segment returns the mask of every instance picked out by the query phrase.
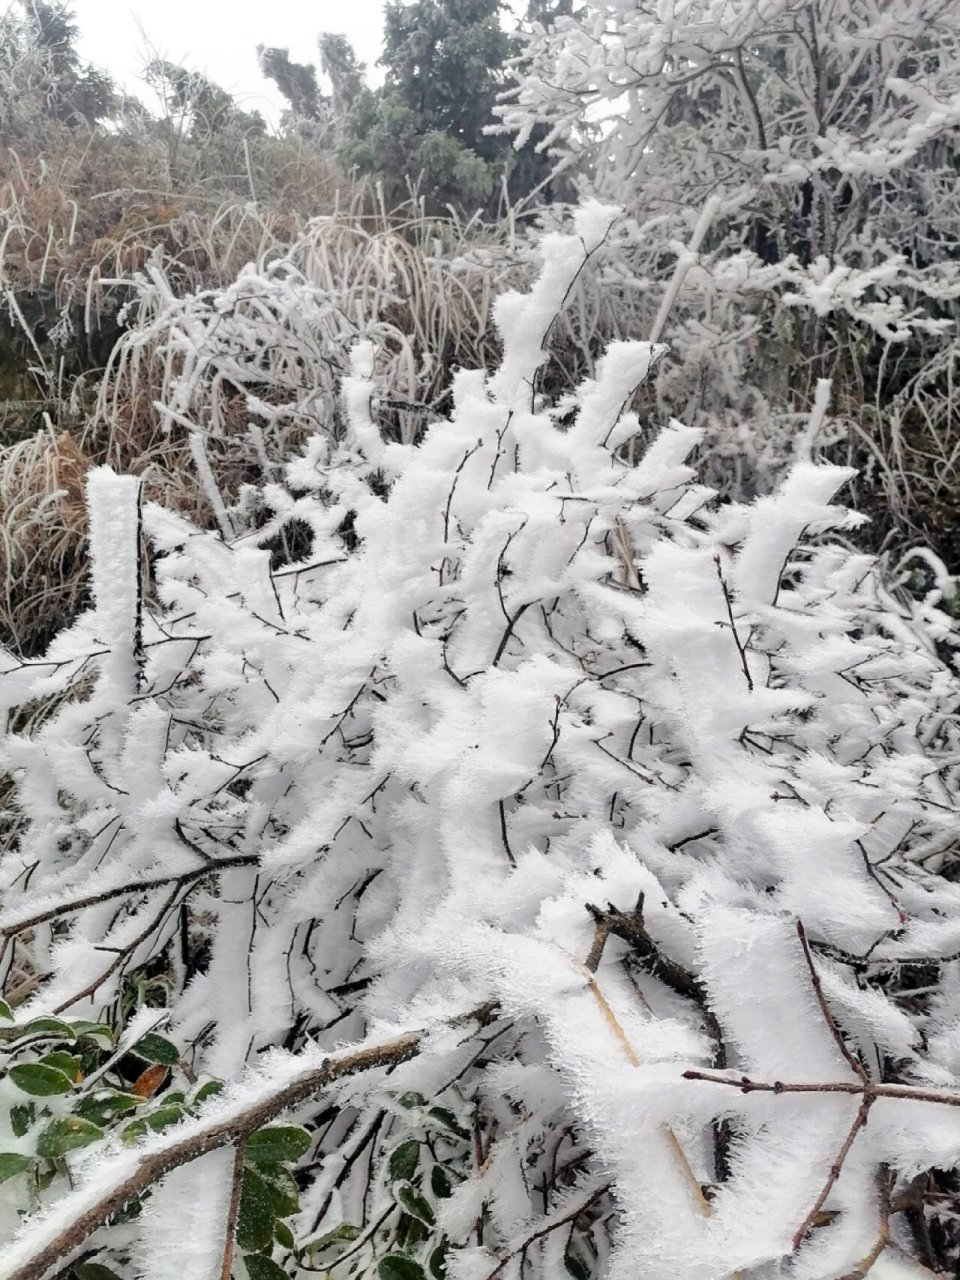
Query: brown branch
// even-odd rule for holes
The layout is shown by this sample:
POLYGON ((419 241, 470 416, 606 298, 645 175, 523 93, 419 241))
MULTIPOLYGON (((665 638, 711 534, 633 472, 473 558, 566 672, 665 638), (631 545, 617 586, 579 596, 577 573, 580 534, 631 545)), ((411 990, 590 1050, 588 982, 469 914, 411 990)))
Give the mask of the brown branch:
POLYGON ((131 882, 64 902, 17 922, 4 926, 0 931, 0 937, 7 939, 36 926, 93 905, 97 905, 127 894, 137 894, 168 885, 181 886, 223 870, 257 864, 260 860, 260 854, 246 854, 209 861, 203 866, 178 874, 131 882))
POLYGON ((960 1092, 930 1089, 909 1085, 854 1081, 801 1082, 757 1081, 746 1076, 734 1077, 689 1068, 681 1074, 683 1078, 708 1082, 735 1088, 745 1094, 760 1092, 779 1094, 835 1094, 899 1100, 927 1102, 960 1108, 960 1092))
POLYGON ((610 933, 610 927, 608 922, 600 917, 603 913, 597 913, 597 908, 591 908, 588 903, 588 908, 597 920, 594 937, 590 951, 584 964, 586 969, 592 974, 596 974, 610 933))
POLYGON ((864 1096, 853 1122, 830 1168, 825 1182, 812 1207, 792 1237, 792 1247, 794 1251, 798 1250, 838 1179, 846 1159, 861 1129, 867 1124, 870 1108, 874 1100, 873 1096, 864 1096))
POLYGON ((662 954, 646 929, 643 917, 643 896, 641 895, 633 912, 625 913, 610 904, 605 912, 591 903, 585 904, 587 910, 593 917, 599 930, 603 927, 607 936, 613 934, 628 944, 644 963, 648 972, 659 979, 674 992, 705 1007, 707 1002, 706 990, 696 977, 677 963, 662 954))
POLYGON ((864 1068, 858 1057, 848 1047, 823 993, 821 981, 815 966, 802 922, 798 919, 796 927, 813 988, 823 1018, 842 1055, 855 1074, 865 1083, 869 1080, 864 1068))
POLYGON ((229 1205, 225 1228, 225 1236, 221 1270, 221 1280, 231 1280, 232 1267, 236 1230, 242 1193, 246 1139, 241 1139, 236 1147, 229 1205))

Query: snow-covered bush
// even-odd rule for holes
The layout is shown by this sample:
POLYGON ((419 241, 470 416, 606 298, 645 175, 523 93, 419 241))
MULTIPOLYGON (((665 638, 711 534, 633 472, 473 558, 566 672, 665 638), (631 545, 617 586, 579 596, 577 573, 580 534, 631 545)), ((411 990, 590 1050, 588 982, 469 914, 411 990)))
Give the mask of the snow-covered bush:
POLYGON ((893 515, 906 523, 919 520, 956 556, 956 368, 960 264, 956 188, 960 110, 960 10, 955 4, 909 0, 692 0, 666 5, 584 0, 549 25, 534 24, 517 70, 518 83, 499 113, 522 144, 535 126, 548 130, 544 144, 588 171, 593 189, 625 205, 635 222, 622 233, 625 289, 632 305, 646 298, 649 327, 705 208, 709 224, 700 254, 693 254, 665 336, 672 349, 656 388, 656 412, 707 428, 713 457, 708 480, 736 495, 769 490, 790 460, 792 439, 814 399, 818 378, 834 378, 834 401, 820 444, 846 447, 863 467, 881 525, 893 515))
MULTIPOLYGON (((263 496, 273 520, 232 540, 141 500, 138 481, 100 468, 88 477, 94 605, 35 662, 3 661, 3 966, 30 993, 15 1021, 78 1017, 122 1027, 144 985, 187 1079, 222 1079, 225 1089, 169 1126, 127 1145, 117 1130, 60 1157, 62 1174, 45 1189, 17 1175, 2 1183, 4 1280, 36 1280, 81 1259, 129 1280, 327 1275, 385 1280, 591 1277, 630 1280, 922 1275, 935 1260, 923 1204, 928 1171, 960 1164, 960 888, 955 884, 960 685, 941 657, 952 636, 934 600, 912 607, 887 591, 873 564, 830 536, 854 521, 830 501, 850 473, 800 459, 771 497, 717 508, 687 462, 700 433, 674 422, 630 466, 622 447, 638 430, 625 405, 664 351, 653 343, 615 343, 576 394, 552 406, 533 393, 544 339, 578 271, 610 230, 611 212, 593 204, 579 214, 574 235, 549 237, 538 283, 495 304, 505 354, 497 371, 457 374, 452 415, 414 443, 385 443, 372 418, 374 350, 360 346, 343 393, 345 432, 318 432, 263 496), (296 522, 299 559, 278 564, 268 545, 296 522), (277 1148, 272 1191, 258 1171, 277 1148), (142 590, 149 558, 157 598, 142 590), (311 1135, 301 1153, 288 1125, 311 1135)), ((0 1081, 0 1157, 36 1153, 37 1125, 10 1127, 16 1077, 0 1081)))

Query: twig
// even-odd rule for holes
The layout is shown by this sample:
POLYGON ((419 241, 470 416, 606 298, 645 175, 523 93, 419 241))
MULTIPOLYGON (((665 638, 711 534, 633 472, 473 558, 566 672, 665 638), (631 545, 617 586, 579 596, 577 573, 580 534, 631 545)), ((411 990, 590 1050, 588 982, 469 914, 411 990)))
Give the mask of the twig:
POLYGON ((161 927, 168 912, 175 902, 180 888, 176 887, 163 904, 158 914, 153 917, 145 928, 128 943, 119 950, 115 958, 100 974, 83 988, 55 1006, 52 1011, 55 1015, 59 1015, 78 1002, 94 994, 137 948, 143 942, 157 929, 161 927))
POLYGON ((605 911, 592 904, 584 904, 597 923, 598 929, 602 926, 608 935, 612 934, 625 941, 644 962, 644 966, 651 975, 656 977, 677 994, 694 1000, 702 1006, 706 1006, 706 991, 698 979, 692 974, 670 958, 663 956, 647 931, 643 917, 643 896, 641 895, 634 911, 629 913, 622 912, 610 903, 605 911))
POLYGON ((796 926, 797 932, 820 1011, 828 1028, 842 1055, 856 1075, 865 1083, 869 1080, 862 1063, 846 1044, 838 1025, 828 1005, 822 989, 821 981, 815 967, 802 922, 798 920, 796 926))
POLYGON ((812 1207, 792 1237, 792 1246, 794 1251, 798 1250, 838 1179, 846 1159, 860 1130, 866 1125, 874 1097, 870 1095, 865 1095, 841 1147, 829 1170, 826 1180, 812 1207))
POLYGON ((880 1225, 877 1240, 868 1252, 851 1271, 844 1274, 839 1280, 864 1280, 885 1249, 890 1239, 890 1228, 889 1219, 891 1211, 890 1189, 887 1183, 887 1169, 882 1165, 878 1173, 878 1180, 881 1202, 880 1225))
POLYGON ((522 1242, 510 1246, 509 1251, 501 1257, 494 1269, 487 1274, 484 1280, 494 1280, 514 1257, 521 1253, 525 1253, 533 1243, 568 1223, 573 1222, 605 1194, 610 1190, 611 1184, 605 1184, 594 1191, 572 1208, 529 1235, 522 1242))
POLYGON ((528 601, 518 607, 514 614, 508 618, 508 624, 503 633, 491 663, 491 667, 497 667, 504 653, 518 621, 534 601, 528 601))
POLYGON ((164 876, 127 883, 79 898, 66 901, 36 914, 5 926, 0 931, 0 935, 5 939, 61 916, 129 894, 143 893, 151 889, 171 885, 181 886, 224 870, 258 864, 261 855, 257 853, 240 855, 211 861, 206 865, 175 875, 164 876))
POLYGON ((237 1145, 235 1155, 230 1199, 226 1223, 224 1245, 221 1270, 221 1280, 231 1280, 232 1265, 236 1230, 243 1184, 244 1162, 246 1139, 242 1139, 237 1145))
POLYGON ((692 1068, 681 1073, 684 1079, 703 1081, 735 1088, 743 1093, 762 1092, 777 1094, 838 1094, 867 1097, 873 1100, 880 1098, 908 1101, 928 1102, 953 1107, 960 1107, 960 1092, 933 1089, 900 1084, 853 1081, 793 1082, 777 1081, 758 1081, 746 1076, 736 1077, 692 1068))
POLYGON ((754 685, 747 661, 745 649, 740 639, 733 612, 731 595, 722 571, 720 558, 718 554, 714 559, 718 578, 720 582, 725 602, 731 630, 740 659, 741 665, 749 691, 753 693, 754 685))

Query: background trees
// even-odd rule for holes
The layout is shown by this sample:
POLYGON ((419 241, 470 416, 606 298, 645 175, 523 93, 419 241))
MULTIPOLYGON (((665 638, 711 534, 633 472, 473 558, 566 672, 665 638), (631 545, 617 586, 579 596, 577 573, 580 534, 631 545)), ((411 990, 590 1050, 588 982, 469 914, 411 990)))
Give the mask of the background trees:
POLYGON ((0 125, 6 145, 16 145, 23 140, 21 131, 30 114, 39 111, 72 127, 95 124, 109 115, 115 103, 114 89, 108 77, 96 68, 82 63, 75 47, 77 28, 69 9, 46 0, 22 0, 19 8, 11 8, 3 15, 0 45, 0 125))
POLYGON ((748 493, 769 484, 822 377, 833 379, 832 428, 824 438, 866 469, 860 500, 882 527, 893 518, 922 527, 953 555, 956 402, 953 393, 958 280, 956 215, 958 18, 955 6, 939 2, 877 6, 866 0, 802 0, 763 7, 746 0, 732 5, 690 4, 663 16, 653 10, 587 3, 529 33, 511 104, 497 109, 522 141, 536 125, 549 130, 544 145, 588 163, 586 185, 625 204, 635 221, 621 248, 633 279, 645 282, 651 324, 678 255, 706 201, 716 202, 700 260, 687 274, 667 325, 672 354, 658 383, 658 417, 674 412, 706 426, 717 454, 710 479, 748 493))

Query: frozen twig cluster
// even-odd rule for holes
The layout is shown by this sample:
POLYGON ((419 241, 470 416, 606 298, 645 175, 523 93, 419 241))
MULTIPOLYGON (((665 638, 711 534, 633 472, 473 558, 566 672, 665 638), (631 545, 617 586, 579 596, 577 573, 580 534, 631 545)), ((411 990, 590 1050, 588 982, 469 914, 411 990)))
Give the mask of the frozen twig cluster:
MULTIPOLYGON (((934 606, 901 603, 872 564, 830 536, 855 521, 830 501, 850 472, 799 460, 771 497, 717 507, 688 462, 701 434, 674 422, 630 461, 640 423, 626 406, 665 352, 653 343, 614 343, 576 393, 552 407, 535 391, 546 336, 579 271, 612 230, 613 210, 585 205, 571 234, 548 237, 538 283, 494 305, 504 356, 496 372, 458 372, 451 415, 414 441, 385 442, 374 416, 374 348, 360 345, 342 392, 343 431, 318 431, 261 496, 267 523, 230 538, 143 501, 137 480, 99 469, 90 476, 94 605, 35 662, 2 659, 6 840, 0 920, 5 974, 29 967, 39 982, 16 1022, 47 1016, 123 1019, 137 983, 151 982, 189 1077, 217 1076, 227 1090, 173 1127, 128 1150, 110 1135, 67 1157, 73 1186, 2 1184, 2 1230, 18 1234, 0 1261, 5 1280, 36 1280, 83 1251, 127 1278, 274 1274, 496 1280, 748 1277, 904 1275, 902 1257, 931 1261, 914 1213, 917 1176, 960 1160, 960 888, 955 884, 960 685, 947 663, 951 624, 934 606), (251 1205, 235 1195, 244 1141, 286 1107, 307 1130, 294 1225, 234 1256, 226 1234, 254 1240, 251 1205), (190 1168, 236 1142, 241 1155, 210 1165, 205 1212, 190 1168), (271 553, 291 528, 299 530, 296 559, 271 553)), ((250 342, 270 344, 274 317, 249 314, 250 342)), ((29 1155, 34 1128, 0 1145, 29 1155)), ((10 1076, 0 1080, 0 1105, 18 1097, 10 1076)))

